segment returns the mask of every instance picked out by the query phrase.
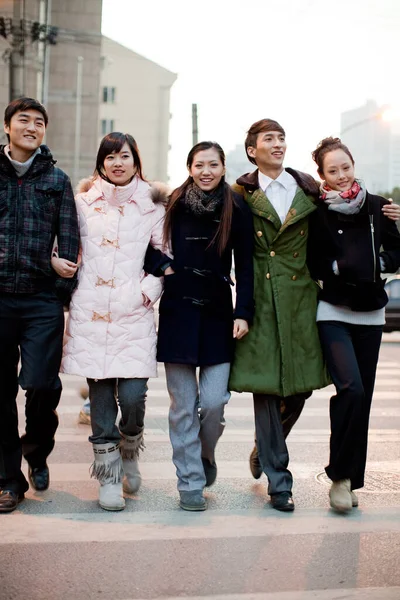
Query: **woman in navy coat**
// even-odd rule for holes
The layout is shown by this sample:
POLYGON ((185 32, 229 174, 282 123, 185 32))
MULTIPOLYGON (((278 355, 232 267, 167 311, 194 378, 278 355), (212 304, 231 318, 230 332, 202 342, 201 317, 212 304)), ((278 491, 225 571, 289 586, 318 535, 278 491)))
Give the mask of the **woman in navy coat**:
POLYGON ((165 363, 167 384, 171 400, 169 423, 174 462, 177 472, 181 508, 188 510, 204 510, 206 506, 202 488, 212 485, 216 479, 215 447, 224 427, 224 406, 229 400, 228 381, 235 340, 245 336, 253 316, 253 232, 251 211, 239 195, 234 194, 225 181, 225 156, 221 146, 212 142, 201 142, 192 148, 187 159, 189 178, 172 193, 165 220, 164 239, 170 246, 174 258, 165 272, 163 293, 160 304, 157 360, 165 363), (235 264, 236 302, 233 310, 231 272, 233 255, 235 264), (195 375, 199 366, 199 378, 195 375))

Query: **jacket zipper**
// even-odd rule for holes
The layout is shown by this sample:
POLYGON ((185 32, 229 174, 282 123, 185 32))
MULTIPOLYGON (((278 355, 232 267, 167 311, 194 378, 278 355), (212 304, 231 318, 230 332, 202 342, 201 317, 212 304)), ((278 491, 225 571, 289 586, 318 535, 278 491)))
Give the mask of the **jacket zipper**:
POLYGON ((376 255, 375 246, 374 231, 373 216, 371 213, 369 216, 371 232, 372 247, 373 257, 373 261, 374 265, 373 269, 373 281, 376 282, 376 255))
POLYGON ((16 250, 15 253, 15 266, 16 274, 14 288, 14 292, 16 293, 18 292, 19 276, 20 271, 19 270, 19 230, 20 212, 19 208, 20 202, 22 179, 17 179, 18 190, 16 206, 15 231, 16 250))

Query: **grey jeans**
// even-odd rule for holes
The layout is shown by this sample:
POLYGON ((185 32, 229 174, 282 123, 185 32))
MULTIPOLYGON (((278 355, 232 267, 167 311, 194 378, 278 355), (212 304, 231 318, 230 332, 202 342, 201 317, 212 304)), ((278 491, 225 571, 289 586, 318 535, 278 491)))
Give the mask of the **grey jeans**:
POLYGON ((169 415, 169 433, 173 451, 173 461, 175 465, 178 479, 177 487, 179 491, 202 490, 205 485, 205 476, 201 458, 207 458, 211 464, 215 465, 215 449, 217 442, 225 427, 224 408, 230 397, 227 387, 230 369, 230 363, 224 363, 216 365, 200 367, 198 381, 196 374, 196 366, 192 365, 165 363, 167 386, 171 401, 169 415))
POLYGON ((132 378, 128 379, 120 378, 98 379, 88 379, 91 416, 92 435, 88 438, 91 443, 98 444, 117 442, 121 440, 120 432, 128 436, 134 436, 141 432, 144 426, 145 404, 148 378, 132 378), (121 410, 121 418, 117 427, 115 423, 118 411, 117 401, 121 410))

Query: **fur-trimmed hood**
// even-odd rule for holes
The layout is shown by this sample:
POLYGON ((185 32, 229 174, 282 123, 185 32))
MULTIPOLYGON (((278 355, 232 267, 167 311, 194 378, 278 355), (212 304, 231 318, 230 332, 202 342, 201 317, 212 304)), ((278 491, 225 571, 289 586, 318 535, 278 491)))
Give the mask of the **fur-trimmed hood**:
MULTIPOLYGON (((155 181, 153 182, 149 182, 151 198, 154 204, 160 203, 167 207, 169 196, 171 192, 170 187, 162 182, 155 181)), ((94 186, 96 179, 100 178, 93 176, 80 180, 76 187, 75 193, 80 194, 87 193, 94 186)))
MULTIPOLYGON (((284 169, 294 177, 299 187, 308 195, 310 195, 317 200, 319 197, 319 185, 313 178, 313 177, 305 173, 289 168, 284 169)), ((240 177, 232 187, 233 191, 243 195, 243 188, 249 191, 253 191, 259 188, 258 173, 258 168, 254 172, 246 174, 240 177)))

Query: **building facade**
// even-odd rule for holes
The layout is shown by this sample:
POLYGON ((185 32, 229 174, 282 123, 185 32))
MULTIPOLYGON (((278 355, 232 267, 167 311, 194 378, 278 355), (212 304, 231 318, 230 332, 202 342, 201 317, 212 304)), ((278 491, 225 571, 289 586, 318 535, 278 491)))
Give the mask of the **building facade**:
POLYGON ((355 160, 357 176, 364 180, 369 191, 373 193, 390 191, 395 187, 400 186, 400 121, 393 119, 385 120, 385 107, 379 106, 374 100, 368 100, 365 105, 345 112, 341 116, 341 137, 343 141, 349 148, 355 160))
MULTIPOLYGON (((148 179, 168 180, 167 166, 169 149, 170 89, 176 78, 175 74, 112 40, 101 36, 102 0, 1 0, 0 5, 0 100, 3 110, 11 98, 23 95, 38 98, 48 108, 49 120, 45 143, 50 147, 58 165, 70 175, 74 185, 82 178, 92 174, 99 142, 103 136, 113 130, 131 133, 137 141, 143 161, 144 171, 148 179), (23 21, 22 29, 15 26, 23 21)), ((6 136, 1 131, 0 142, 6 143, 6 136)))
POLYGON ((49 124, 46 134, 46 144, 50 147, 59 166, 70 175, 74 183, 93 170, 93 158, 97 150, 101 49, 101 28, 102 0, 7 0, 0 4, 0 15, 9 29, 11 19, 11 28, 6 37, 0 35, 0 53, 3 63, 0 78, 0 100, 4 107, 12 96, 26 95, 40 99, 47 107, 49 115, 49 124), (16 24, 23 21, 23 28, 17 28, 16 24), (24 53, 17 52, 22 43, 24 53), (13 57, 17 64, 13 66, 13 57))
POLYGON ((170 108, 170 89, 176 79, 177 75, 103 35, 102 42, 100 101, 98 139, 113 130, 131 134, 137 141, 143 164, 144 175, 150 180, 168 181, 168 164, 170 108))
POLYGON ((255 170, 256 166, 251 164, 246 154, 244 143, 242 143, 235 146, 233 150, 227 153, 226 158, 226 181, 230 184, 236 183, 236 180, 244 174, 255 170))

